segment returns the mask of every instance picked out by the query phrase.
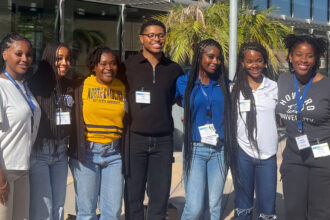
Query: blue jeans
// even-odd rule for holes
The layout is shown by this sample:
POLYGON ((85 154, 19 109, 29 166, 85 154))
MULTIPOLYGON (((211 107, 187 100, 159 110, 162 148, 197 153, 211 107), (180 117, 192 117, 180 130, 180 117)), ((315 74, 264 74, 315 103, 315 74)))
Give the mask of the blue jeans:
POLYGON ((68 170, 68 164, 66 151, 67 147, 67 141, 64 139, 59 141, 55 140, 44 139, 42 147, 40 150, 34 150, 31 155, 30 160, 30 170, 29 174, 30 182, 30 219, 37 220, 64 220, 64 206, 66 193, 66 189, 68 170))
POLYGON ((258 219, 276 219, 275 210, 276 189, 277 179, 277 172, 276 155, 268 159, 262 160, 253 158, 248 155, 239 147, 238 154, 238 172, 240 184, 235 183, 235 220, 251 220, 253 213, 254 189, 256 192, 257 214, 258 219))
POLYGON ((227 168, 224 162, 224 146, 213 146, 201 143, 194 143, 192 155, 191 168, 188 177, 184 166, 184 179, 186 195, 186 201, 181 220, 196 220, 205 214, 210 217, 211 220, 219 220, 221 213, 220 214, 221 208, 222 194, 227 174, 227 168), (208 200, 204 199, 208 197, 208 200))
POLYGON ((70 166, 74 179, 77 220, 97 220, 96 210, 99 197, 99 207, 101 215, 100 220, 120 220, 122 203, 123 187, 122 162, 120 152, 120 141, 118 139, 110 143, 104 144, 89 142, 87 143, 89 147, 87 147, 86 152, 85 163, 74 159, 70 159, 70 166))

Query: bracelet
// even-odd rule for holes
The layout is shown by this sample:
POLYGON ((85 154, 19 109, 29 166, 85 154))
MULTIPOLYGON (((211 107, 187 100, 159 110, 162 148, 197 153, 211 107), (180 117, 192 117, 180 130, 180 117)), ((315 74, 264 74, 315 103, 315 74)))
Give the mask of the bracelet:
POLYGON ((8 181, 7 180, 3 186, 0 186, 0 190, 4 190, 7 186, 8 185, 8 181))

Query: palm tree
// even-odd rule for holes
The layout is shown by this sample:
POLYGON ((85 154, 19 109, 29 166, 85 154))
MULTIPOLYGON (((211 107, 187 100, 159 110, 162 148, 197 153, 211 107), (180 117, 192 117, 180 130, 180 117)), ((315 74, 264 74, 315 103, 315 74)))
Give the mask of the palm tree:
MULTIPOLYGON (((198 4, 194 4, 187 7, 180 6, 174 6, 170 13, 163 15, 159 15, 155 17, 165 23, 168 30, 165 46, 165 53, 175 61, 182 64, 187 62, 192 63, 193 51, 195 45, 202 40, 209 38, 214 39, 221 43, 222 47, 227 59, 228 55, 229 37, 229 0, 223 2, 218 2, 207 8, 203 9, 198 4)), ((278 72, 280 63, 275 54, 275 51, 284 49, 283 39, 287 34, 291 32, 290 28, 277 21, 267 17, 274 9, 259 10, 256 8, 250 8, 249 3, 243 6, 239 6, 238 17, 238 48, 243 42, 254 41, 261 43, 268 51, 272 68, 276 72, 278 72)))
MULTIPOLYGON (((101 31, 93 30, 89 30, 82 28, 78 28, 73 31, 73 36, 72 55, 73 65, 77 72, 78 71, 80 70, 82 72, 86 69, 85 65, 80 66, 80 68, 78 68, 77 61, 79 57, 79 55, 83 53, 84 52, 87 54, 90 50, 92 48, 96 46, 103 45, 105 44, 107 38, 106 37, 101 31), (85 51, 82 49, 85 48, 85 51)), ((82 73, 77 73, 75 74, 80 74, 85 75, 82 73)))

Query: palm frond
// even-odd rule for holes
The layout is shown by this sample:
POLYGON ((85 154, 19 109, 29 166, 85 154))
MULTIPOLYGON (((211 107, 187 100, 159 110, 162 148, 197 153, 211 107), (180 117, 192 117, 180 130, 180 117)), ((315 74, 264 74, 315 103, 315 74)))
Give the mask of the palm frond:
MULTIPOLYGON (((165 53, 170 56, 173 60, 182 64, 187 61, 192 62, 194 48, 199 41, 209 38, 212 38, 220 43, 225 54, 225 59, 228 59, 229 37, 229 12, 230 14, 229 0, 222 2, 218 2, 207 8, 203 9, 198 4, 194 4, 187 7, 180 5, 175 5, 169 14, 161 15, 157 15, 155 18, 165 23, 167 28, 167 37, 165 45, 165 53)), ((273 70, 277 73, 279 69, 279 61, 276 56, 276 50, 284 50, 283 38, 291 32, 290 28, 275 20, 273 20, 267 16, 276 8, 269 8, 265 10, 260 10, 255 7, 251 8, 247 6, 243 7, 239 7, 238 28, 237 32, 238 48, 243 42, 250 41, 260 42, 268 51, 271 65, 273 70)))

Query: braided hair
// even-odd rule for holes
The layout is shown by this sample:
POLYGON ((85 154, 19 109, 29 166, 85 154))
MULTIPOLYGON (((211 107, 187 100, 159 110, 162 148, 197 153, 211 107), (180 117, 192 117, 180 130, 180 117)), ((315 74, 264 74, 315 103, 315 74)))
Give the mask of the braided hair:
POLYGON ((288 62, 289 67, 289 71, 292 73, 296 72, 295 71, 289 57, 290 53, 292 55, 293 52, 297 46, 303 43, 306 43, 312 46, 314 50, 315 59, 315 63, 312 69, 312 72, 316 72, 320 65, 320 58, 322 54, 324 54, 327 49, 327 45, 326 41, 322 38, 318 38, 313 35, 300 35, 290 34, 285 37, 284 41, 285 45, 288 50, 287 60, 288 62))
POLYGON ((2 55, 4 51, 10 48, 11 44, 15 41, 24 41, 28 43, 30 47, 31 48, 32 48, 32 44, 31 44, 30 40, 16 33, 9 33, 11 34, 7 34, 2 40, 0 46, 0 71, 1 73, 5 70, 6 66, 6 64, 4 60, 2 55))
POLYGON ((237 146, 233 131, 232 115, 230 95, 229 90, 229 81, 227 77, 224 64, 224 60, 223 51, 219 43, 212 39, 207 39, 200 42, 196 47, 194 51, 194 56, 191 71, 189 75, 187 84, 184 96, 184 153, 185 163, 184 165, 188 178, 191 166, 193 144, 192 143, 192 122, 191 113, 194 106, 190 106, 191 99, 193 104, 196 93, 192 93, 198 76, 203 54, 206 47, 210 46, 214 46, 219 49, 221 55, 220 59, 221 63, 214 74, 218 79, 218 83, 220 86, 224 99, 224 144, 225 162, 227 167, 231 166, 232 173, 234 178, 236 177, 236 158, 237 146))
POLYGON ((236 73, 234 79, 234 84, 231 95, 232 99, 233 113, 234 124, 236 137, 237 135, 237 127, 238 113, 242 118, 241 110, 238 104, 240 99, 240 93, 246 99, 251 100, 251 108, 249 112, 248 111, 246 115, 245 128, 246 126, 249 141, 253 147, 255 147, 259 155, 259 150, 257 142, 257 128, 256 109, 255 100, 252 91, 252 89, 249 84, 248 77, 248 73, 246 69, 242 64, 245 58, 245 53, 249 50, 253 50, 261 53, 264 61, 264 66, 263 73, 266 77, 270 74, 266 67, 268 63, 268 54, 265 48, 261 44, 254 42, 248 42, 242 44, 239 51, 238 55, 237 68, 236 73))

